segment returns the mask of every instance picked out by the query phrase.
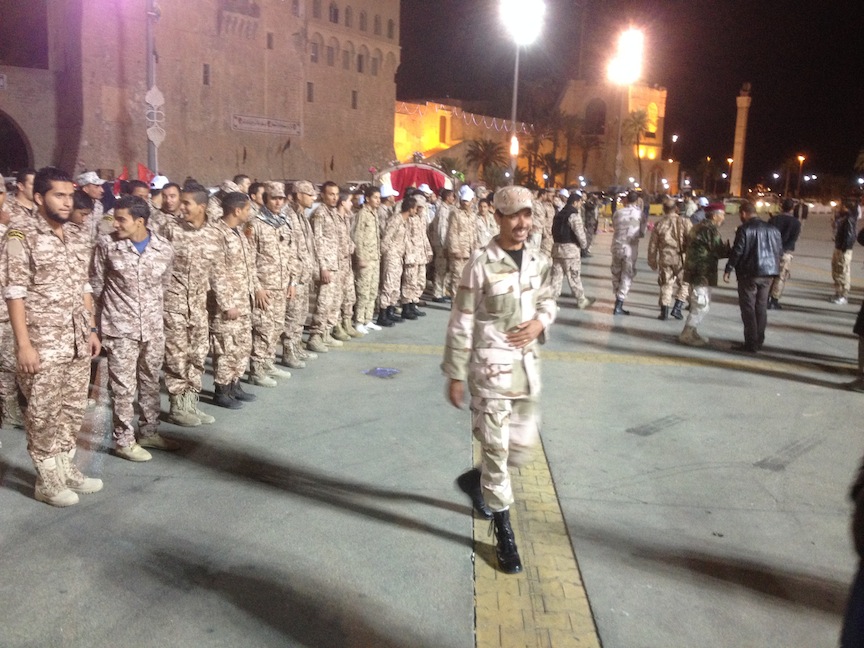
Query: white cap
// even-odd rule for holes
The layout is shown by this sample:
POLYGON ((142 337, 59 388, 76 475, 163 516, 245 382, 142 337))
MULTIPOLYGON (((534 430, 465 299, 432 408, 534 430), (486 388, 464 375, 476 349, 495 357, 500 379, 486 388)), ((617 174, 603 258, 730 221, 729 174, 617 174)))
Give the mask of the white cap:
POLYGON ((558 191, 559 195, 566 199, 570 196, 570 192, 567 189, 563 188, 558 191))
POLYGON ((105 180, 101 179, 95 171, 91 171, 80 174, 77 178, 77 183, 79 187, 83 187, 87 185, 101 185, 105 183, 105 180))
POLYGON ((470 186, 466 185, 462 185, 459 190, 459 196, 461 201, 470 201, 474 199, 475 193, 470 186))
POLYGON ((698 198, 697 202, 698 206, 702 207, 706 207, 709 205, 709 201, 706 197, 702 196, 698 198))
POLYGON ((163 189, 165 185, 169 184, 169 179, 163 175, 155 175, 151 182, 151 189, 159 190, 163 189))
POLYGON ((419 191, 420 191, 426 195, 430 195, 434 193, 433 192, 427 183, 423 183, 418 187, 419 191))
POLYGON ((381 198, 384 199, 391 197, 397 197, 400 195, 399 192, 395 191, 391 185, 382 185, 380 192, 381 198))

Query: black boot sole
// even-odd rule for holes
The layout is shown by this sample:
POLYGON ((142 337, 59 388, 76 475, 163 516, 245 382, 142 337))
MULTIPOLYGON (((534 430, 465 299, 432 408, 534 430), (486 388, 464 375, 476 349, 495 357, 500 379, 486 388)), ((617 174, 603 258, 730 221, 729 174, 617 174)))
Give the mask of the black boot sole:
POLYGON ((461 475, 456 479, 456 485, 462 492, 468 496, 472 503, 472 507, 481 519, 490 520, 493 518, 493 513, 486 505, 478 486, 479 476, 479 471, 472 469, 461 475))

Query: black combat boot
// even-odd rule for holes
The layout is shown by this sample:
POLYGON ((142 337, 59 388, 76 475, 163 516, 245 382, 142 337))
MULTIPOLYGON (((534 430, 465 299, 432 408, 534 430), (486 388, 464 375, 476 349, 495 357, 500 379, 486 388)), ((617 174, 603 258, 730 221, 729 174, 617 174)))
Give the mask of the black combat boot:
POLYGON ((613 311, 613 315, 630 315, 629 311, 623 309, 624 299, 616 299, 615 306, 613 311))
POLYGON ((413 303, 410 305, 414 314, 419 317, 425 317, 427 314, 419 309, 419 304, 417 303, 413 303))
POLYGON ((479 469, 474 468, 459 476, 456 481, 458 488, 470 498, 474 509, 481 518, 487 520, 492 519, 493 514, 486 504, 482 496, 481 483, 480 484, 481 474, 479 469))
POLYGON ((231 395, 235 400, 243 402, 251 402, 257 399, 255 395, 244 391, 241 386, 239 379, 235 379, 231 384, 231 395))
POLYGON ((215 395, 213 400, 213 404, 222 407, 230 409, 237 409, 242 408, 242 403, 232 396, 232 385, 221 385, 215 382, 215 395))
POLYGON ((377 325, 383 327, 390 327, 394 326, 394 322, 390 320, 387 314, 387 310, 382 307, 379 311, 378 316, 376 322, 377 325))
POLYGON ((668 320, 669 318, 670 312, 670 308, 669 306, 661 305, 661 311, 659 316, 658 317, 659 320, 668 320))
POLYGON ((401 316, 396 314, 396 306, 388 306, 386 309, 386 315, 392 322, 396 323, 400 323, 404 321, 404 318, 401 316))
POLYGON ((683 319, 682 307, 683 307, 685 302, 681 300, 676 300, 671 311, 671 316, 679 320, 683 319))
POLYGON ((408 320, 417 320, 418 318, 413 309, 413 303, 407 303, 402 305, 402 318, 408 320))
POLYGON ((499 567, 501 571, 507 574, 515 574, 522 571, 522 564, 519 555, 510 521, 509 510, 508 510, 493 513, 493 522, 496 538, 496 553, 499 567))

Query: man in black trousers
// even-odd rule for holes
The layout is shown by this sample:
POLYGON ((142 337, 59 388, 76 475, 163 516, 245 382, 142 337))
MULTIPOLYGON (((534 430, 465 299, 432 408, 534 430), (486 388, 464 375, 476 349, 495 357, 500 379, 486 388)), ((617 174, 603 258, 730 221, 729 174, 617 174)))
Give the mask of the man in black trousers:
POLYGON ((767 305, 773 280, 780 274, 780 261, 783 249, 780 230, 757 217, 755 205, 746 201, 741 204, 739 213, 742 224, 737 230, 735 240, 724 273, 724 282, 729 283, 731 273, 734 268, 738 284, 739 304, 744 330, 744 344, 733 348, 749 353, 756 353, 763 346, 767 321, 767 305))

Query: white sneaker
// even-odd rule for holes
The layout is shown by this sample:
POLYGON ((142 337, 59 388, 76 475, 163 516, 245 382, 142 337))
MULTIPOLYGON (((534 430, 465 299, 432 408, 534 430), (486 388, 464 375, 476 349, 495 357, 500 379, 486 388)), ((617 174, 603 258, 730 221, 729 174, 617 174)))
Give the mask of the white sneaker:
POLYGON ((354 327, 356 331, 364 335, 368 334, 370 332, 369 330, 365 325, 361 324, 356 324, 354 327))
POLYGON ((377 325, 374 321, 370 321, 365 324, 366 329, 370 331, 378 331, 382 330, 383 327, 377 325))
POLYGON ((846 297, 838 296, 836 296, 830 300, 832 303, 840 305, 844 305, 848 303, 848 301, 846 297))

